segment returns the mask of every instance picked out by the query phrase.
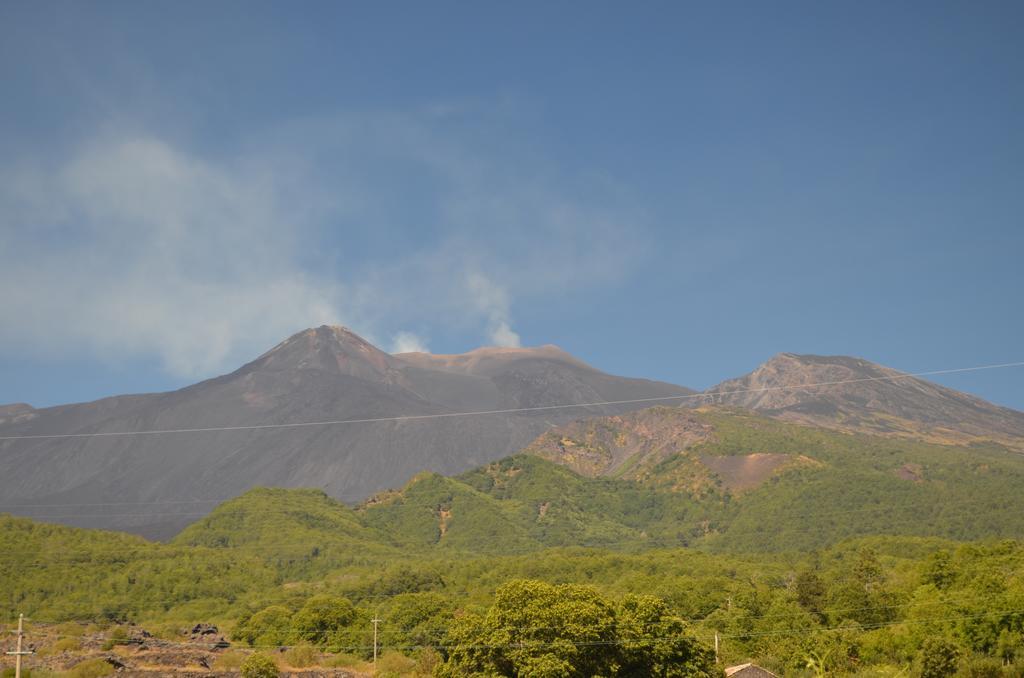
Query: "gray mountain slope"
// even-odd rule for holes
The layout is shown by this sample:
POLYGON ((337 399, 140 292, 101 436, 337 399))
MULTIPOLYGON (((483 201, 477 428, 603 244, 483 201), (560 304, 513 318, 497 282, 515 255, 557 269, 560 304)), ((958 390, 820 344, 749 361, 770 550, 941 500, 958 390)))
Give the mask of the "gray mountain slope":
MULTIPOLYGON (((317 487, 342 500, 358 501, 384 488, 400 486, 423 469, 452 475, 517 451, 549 427, 585 416, 600 416, 644 407, 639 404, 318 426, 0 441, 0 510, 80 526, 122 529, 154 537, 167 537, 213 508, 219 502, 256 486, 317 487)), ((298 333, 237 371, 169 393, 118 396, 93 402, 41 409, 20 405, 0 409, 0 436, 14 436, 210 428, 455 413, 688 394, 691 390, 665 383, 609 376, 552 347, 513 350, 488 349, 472 352, 467 360, 389 355, 344 328, 326 326, 298 333)))
POLYGON ((804 355, 780 353, 745 376, 724 382, 706 391, 707 398, 693 400, 694 404, 722 404, 756 410, 768 415, 799 422, 847 431, 911 437, 956 444, 991 441, 1024 451, 1024 413, 995 405, 976 397, 919 378, 907 377, 895 370, 855 357, 804 355))

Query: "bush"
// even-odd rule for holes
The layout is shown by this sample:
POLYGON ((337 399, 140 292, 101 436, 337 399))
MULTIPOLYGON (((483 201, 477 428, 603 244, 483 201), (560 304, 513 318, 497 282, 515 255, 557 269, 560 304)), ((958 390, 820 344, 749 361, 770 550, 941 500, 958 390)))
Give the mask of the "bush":
POLYGON ((285 660, 288 665, 294 668, 305 668, 316 664, 320 656, 314 647, 307 645, 301 645, 293 647, 286 651, 284 655, 285 660))
POLYGON ((245 653, 237 650, 230 650, 219 655, 214 662, 214 668, 221 671, 237 671, 244 662, 247 656, 245 653))
POLYGON ((439 653, 432 648, 427 647, 420 650, 416 655, 417 667, 417 673, 424 676, 433 676, 438 665, 442 664, 442 659, 439 653))
POLYGON ((955 674, 959 678, 1003 678, 1006 674, 1004 671, 1002 662, 996 658, 986 657, 972 657, 962 663, 960 670, 955 674))
POLYGON ((416 661, 398 652, 392 651, 388 651, 378 658, 376 675, 382 678, 397 678, 409 674, 418 666, 416 661))
POLYGON ((73 622, 67 622, 57 625, 54 630, 62 636, 79 636, 84 635, 87 631, 86 627, 80 623, 71 621, 73 622))
POLYGON ((277 678, 278 674, 278 668, 275 662, 270 656, 260 653, 255 653, 247 658, 241 665, 241 674, 243 678, 277 678))
POLYGON ((69 678, 99 678, 115 674, 115 669, 110 663, 103 659, 92 659, 81 662, 73 667, 68 673, 69 678))
POLYGON ((67 652, 73 652, 81 649, 81 641, 77 638, 60 638, 51 645, 43 649, 39 652, 40 656, 45 656, 67 652))
POLYGON ((124 642, 128 637, 126 630, 120 626, 115 626, 108 634, 106 640, 101 647, 105 651, 109 651, 115 646, 124 642))

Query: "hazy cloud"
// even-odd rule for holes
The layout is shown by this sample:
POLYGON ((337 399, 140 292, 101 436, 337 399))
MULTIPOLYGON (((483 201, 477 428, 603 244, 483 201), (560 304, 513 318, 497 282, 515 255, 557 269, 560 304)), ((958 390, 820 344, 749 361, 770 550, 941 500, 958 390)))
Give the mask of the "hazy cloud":
POLYGON ((13 184, 17 194, 3 194, 3 229, 18 243, 0 253, 0 287, 21 292, 5 295, 0 303, 5 319, 0 335, 4 347, 18 346, 40 352, 158 355, 169 373, 190 377, 207 375, 274 344, 283 336, 308 325, 347 320, 341 312, 344 287, 339 281, 311 276, 297 263, 296 229, 273 182, 240 166, 218 166, 181 152, 154 138, 117 139, 83 149, 51 173, 21 173, 13 184))
POLYGON ((0 288, 19 292, 0 295, 0 348, 39 355, 157 356, 169 373, 184 377, 208 376, 258 354, 292 332, 322 323, 342 323, 368 336, 392 336, 392 351, 427 350, 422 338, 399 327, 446 324, 500 346, 519 346, 513 312, 515 304, 611 282, 629 273, 647 250, 641 215, 604 179, 565 178, 543 168, 543 158, 517 152, 516 145, 483 149, 476 139, 504 136, 447 118, 459 112, 458 107, 421 112, 351 116, 293 122, 231 152, 204 153, 150 134, 100 136, 45 163, 0 165, 0 288))

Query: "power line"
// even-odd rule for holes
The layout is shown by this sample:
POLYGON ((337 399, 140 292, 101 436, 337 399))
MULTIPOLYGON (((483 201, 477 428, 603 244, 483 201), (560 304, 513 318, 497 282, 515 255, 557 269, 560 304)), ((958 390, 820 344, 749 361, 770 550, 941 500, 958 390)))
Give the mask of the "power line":
POLYGON ((277 429, 372 423, 394 422, 533 412, 653 402, 662 402, 706 398, 713 398, 730 395, 807 389, 817 387, 869 382, 888 381, 929 376, 1024 366, 1024 361, 1006 363, 860 378, 797 385, 766 387, 717 392, 593 402, 459 412, 303 422, 167 429, 159 429, 132 431, 23 435, 19 436, 0 436, 0 440, 19 440, 106 437, 121 437, 125 436, 277 429))

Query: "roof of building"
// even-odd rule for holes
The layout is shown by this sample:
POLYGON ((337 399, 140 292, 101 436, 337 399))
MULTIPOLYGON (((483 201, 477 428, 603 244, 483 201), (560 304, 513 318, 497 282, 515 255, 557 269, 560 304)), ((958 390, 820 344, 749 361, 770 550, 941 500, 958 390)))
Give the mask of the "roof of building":
POLYGON ((778 678, 775 674, 763 668, 752 663, 747 663, 736 666, 725 668, 725 676, 730 677, 735 676, 738 678, 771 677, 778 678))

